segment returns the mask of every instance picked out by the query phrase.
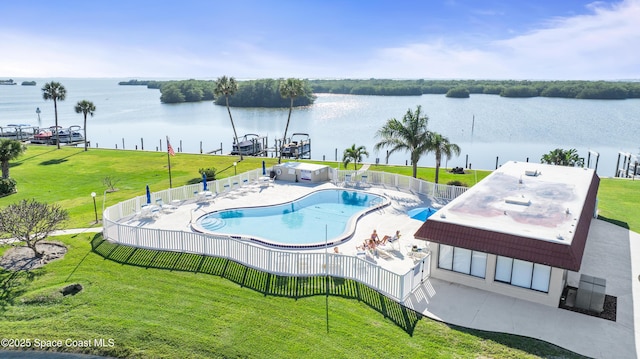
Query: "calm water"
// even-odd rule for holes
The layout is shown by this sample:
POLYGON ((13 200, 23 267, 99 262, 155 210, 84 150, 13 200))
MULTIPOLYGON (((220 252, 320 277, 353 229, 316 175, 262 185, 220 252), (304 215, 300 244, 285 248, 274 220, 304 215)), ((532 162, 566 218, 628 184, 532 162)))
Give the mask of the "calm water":
POLYGON ((375 205, 379 205, 383 202, 383 198, 372 193, 342 190, 320 190, 293 202, 279 205, 228 210, 206 214, 197 220, 196 224, 209 232, 252 236, 278 244, 302 246, 324 244, 327 240, 331 243, 342 239, 350 235, 354 227, 348 227, 349 220, 355 215, 375 205), (278 236, 269 237, 274 234, 278 236))
MULTIPOLYGON (((342 158, 342 151, 353 144, 366 146, 371 155, 364 160, 373 163, 377 157, 384 164, 385 152, 375 153, 372 148, 377 141, 376 132, 390 117, 401 118, 407 109, 421 105, 430 119, 428 127, 443 134, 462 147, 462 155, 447 162, 448 167, 465 166, 467 155, 474 168, 494 169, 497 158, 499 163, 512 160, 537 162, 543 154, 557 147, 578 149, 581 156, 587 157, 589 149, 601 153, 597 172, 602 176, 614 175, 618 151, 639 154, 640 99, 615 101, 537 98, 523 99, 510 99, 492 95, 473 95, 468 99, 451 99, 441 95, 402 97, 357 96, 320 94, 315 105, 293 111, 289 133, 309 132, 312 142, 312 158, 333 160, 342 158)), ((118 86, 118 81, 129 79, 57 79, 67 88, 67 99, 58 104, 60 126, 82 125, 82 115, 74 113, 73 107, 79 100, 86 99, 95 103, 97 110, 93 118, 88 119, 88 135, 93 147, 117 148, 134 149, 136 145, 141 149, 143 140, 145 150, 154 150, 161 145, 165 149, 165 136, 170 136, 174 148, 191 153, 199 153, 201 141, 205 152, 222 147, 225 153, 230 152, 233 135, 226 108, 209 102, 182 104, 160 104, 158 91, 139 86, 118 86)), ((37 86, 0 86, 0 125, 23 123, 48 127, 54 124, 53 102, 42 100, 41 88, 49 79, 13 79, 19 83, 24 80, 36 80, 37 86), (39 106, 41 111, 39 124, 36 110, 39 106)), ((245 109, 231 108, 238 134, 253 133, 268 137, 271 147, 275 138, 282 136, 289 109, 245 109)), ((391 156, 389 163, 403 164, 410 158, 405 152, 391 156)), ((426 155, 420 162, 420 166, 434 166, 433 155, 426 155)))

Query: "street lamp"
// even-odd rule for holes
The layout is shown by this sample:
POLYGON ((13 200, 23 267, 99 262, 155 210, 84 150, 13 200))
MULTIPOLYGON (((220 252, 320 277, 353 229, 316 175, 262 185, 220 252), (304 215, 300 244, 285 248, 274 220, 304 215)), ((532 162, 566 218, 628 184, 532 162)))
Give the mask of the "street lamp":
POLYGON ((91 196, 93 199, 94 208, 95 218, 95 222, 97 225, 98 221, 97 211, 96 200, 96 193, 92 191, 91 196))
POLYGON ((38 121, 39 125, 41 122, 41 120, 40 115, 41 111, 38 106, 36 109, 36 112, 38 117, 38 121))
POLYGON ((234 170, 234 175, 237 175, 237 162, 233 162, 234 170))

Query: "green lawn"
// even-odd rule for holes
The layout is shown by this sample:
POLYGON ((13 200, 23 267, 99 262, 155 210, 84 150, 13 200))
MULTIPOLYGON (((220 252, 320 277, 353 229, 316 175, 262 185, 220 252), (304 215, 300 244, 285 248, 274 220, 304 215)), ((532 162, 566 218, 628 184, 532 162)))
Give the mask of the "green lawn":
POLYGON ((298 286, 292 278, 271 278, 268 285, 271 289, 265 294, 266 275, 225 260, 174 253, 161 253, 112 245, 101 240, 98 234, 59 237, 70 249, 66 257, 31 273, 0 273, 4 291, 0 304, 0 333, 2 337, 92 340, 96 338, 114 339, 114 347, 68 348, 63 349, 120 357, 162 358, 237 357, 267 358, 331 357, 336 358, 426 358, 476 357, 525 358, 538 356, 577 357, 562 349, 536 340, 509 335, 496 334, 451 327, 416 315, 363 286, 345 282, 332 285, 349 287, 344 291, 357 299, 335 296, 329 297, 329 332, 326 319, 326 297, 322 295, 289 298, 298 286), (71 283, 80 283, 86 288, 76 296, 61 297, 60 288, 71 283), (129 264, 120 264, 116 260, 122 260, 129 264), (115 260, 104 259, 102 255, 115 260))
POLYGON ((614 178, 602 178, 598 194, 598 200, 599 218, 630 229, 635 232, 640 232, 640 181, 633 181, 628 179, 614 178))
MULTIPOLYGON (((29 273, 0 271, 0 333, 2 337, 91 340, 101 338, 114 340, 114 347, 66 348, 62 350, 126 357, 153 358, 221 357, 281 358, 317 357, 459 358, 476 357, 523 358, 534 357, 579 357, 569 352, 544 342, 510 335, 483 332, 450 326, 419 316, 363 286, 349 281, 331 280, 330 288, 335 295, 329 296, 329 332, 326 323, 326 296, 315 294, 324 292, 324 278, 303 280, 270 276, 224 260, 191 255, 138 250, 103 242, 99 234, 56 237, 70 248, 66 258, 29 273), (76 296, 61 297, 60 288, 72 283, 80 283, 86 288, 76 296)), ((27 197, 58 203, 71 212, 69 227, 86 227, 94 221, 94 212, 90 192, 98 193, 98 209, 102 208, 103 178, 108 175, 119 179, 117 192, 107 194, 107 205, 142 194, 147 183, 154 191, 168 188, 167 153, 132 151, 64 149, 31 146, 26 154, 11 166, 11 176, 17 180, 20 193, 0 199, 0 207, 27 197)), ((599 195, 601 215, 634 228, 640 228, 640 218, 632 203, 637 203, 640 183, 603 178, 599 195)), ((215 167, 223 171, 220 176, 232 175, 235 157, 178 154, 171 158, 174 187, 199 181, 198 168, 215 167)), ((238 172, 259 168, 264 158, 248 158, 238 164, 238 172)), ((472 184, 476 174, 454 175, 441 172, 441 183, 454 179, 472 184)), ((410 173, 409 167, 372 166, 371 170, 410 173)), ((420 168, 419 177, 432 180, 433 170, 420 168)), ((478 172, 478 180, 489 172, 478 172)), ((270 166, 276 159, 265 159, 270 166)))

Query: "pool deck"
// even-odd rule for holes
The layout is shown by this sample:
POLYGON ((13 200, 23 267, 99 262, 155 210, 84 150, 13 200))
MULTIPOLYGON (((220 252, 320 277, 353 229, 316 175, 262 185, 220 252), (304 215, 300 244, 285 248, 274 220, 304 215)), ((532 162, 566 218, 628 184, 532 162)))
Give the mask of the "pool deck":
MULTIPOLYGON (((418 207, 432 206, 439 207, 440 205, 431 201, 427 197, 401 191, 396 188, 376 187, 364 188, 368 191, 378 194, 382 194, 391 199, 391 205, 367 214, 358 221, 354 234, 350 240, 338 245, 339 252, 346 255, 357 255, 356 246, 360 246, 364 240, 369 238, 374 228, 381 238, 385 235, 393 235, 396 230, 400 230, 401 236, 399 243, 395 243, 381 247, 377 257, 367 255, 367 259, 376 263, 382 267, 391 271, 404 274, 414 266, 414 259, 406 254, 411 252, 411 247, 415 245, 426 251, 426 242, 412 238, 423 222, 411 218, 406 214, 408 210, 418 207)), ((191 231, 191 223, 196 221, 199 217, 209 212, 231 208, 260 206, 277 204, 293 200, 320 189, 343 188, 330 183, 325 183, 317 185, 281 182, 266 187, 256 186, 246 186, 208 200, 198 202, 188 201, 177 206, 175 210, 163 212, 154 218, 142 218, 136 217, 125 219, 121 222, 132 226, 159 229, 191 231)), ((324 249, 305 249, 306 252, 324 252, 324 249)), ((328 249, 333 252, 333 246, 328 249)))
MULTIPOLYGON (((640 234, 600 220, 592 220, 580 273, 568 272, 568 284, 577 288, 581 273, 605 278, 607 282, 606 294, 617 297, 617 318, 615 322, 468 287, 432 278, 428 279, 405 301, 405 305, 434 319, 469 328, 516 334, 539 339, 593 358, 638 358, 640 345, 640 234)), ((380 236, 400 230, 402 235, 399 246, 387 251, 388 256, 369 258, 384 268, 403 274, 412 268, 414 263, 409 254, 413 245, 425 248, 426 242, 412 238, 422 222, 408 217, 406 211, 418 207, 442 207, 442 203, 395 188, 373 186, 369 191, 386 195, 393 203, 382 210, 371 213, 359 220, 353 239, 339 246, 341 254, 356 255, 356 247, 376 229, 380 236)), ((317 185, 290 183, 277 183, 268 187, 257 186, 242 188, 201 203, 183 203, 170 213, 164 213, 153 219, 129 219, 126 224, 151 228, 191 231, 189 222, 210 211, 236 207, 276 204, 292 200, 317 189, 336 188, 331 182, 317 185)))

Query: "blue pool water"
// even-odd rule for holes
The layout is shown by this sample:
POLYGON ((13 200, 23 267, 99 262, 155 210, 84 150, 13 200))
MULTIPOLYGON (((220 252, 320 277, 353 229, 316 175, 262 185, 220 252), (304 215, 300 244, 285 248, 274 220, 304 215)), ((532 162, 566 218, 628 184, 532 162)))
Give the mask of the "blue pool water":
POLYGON ((230 209, 206 214, 198 219, 193 227, 197 231, 208 233, 247 237, 259 242, 276 246, 293 247, 319 247, 325 245, 325 240, 330 244, 336 244, 346 239, 352 235, 358 218, 389 203, 388 199, 382 196, 362 191, 335 189, 315 191, 308 195, 291 202, 268 206, 230 209))

